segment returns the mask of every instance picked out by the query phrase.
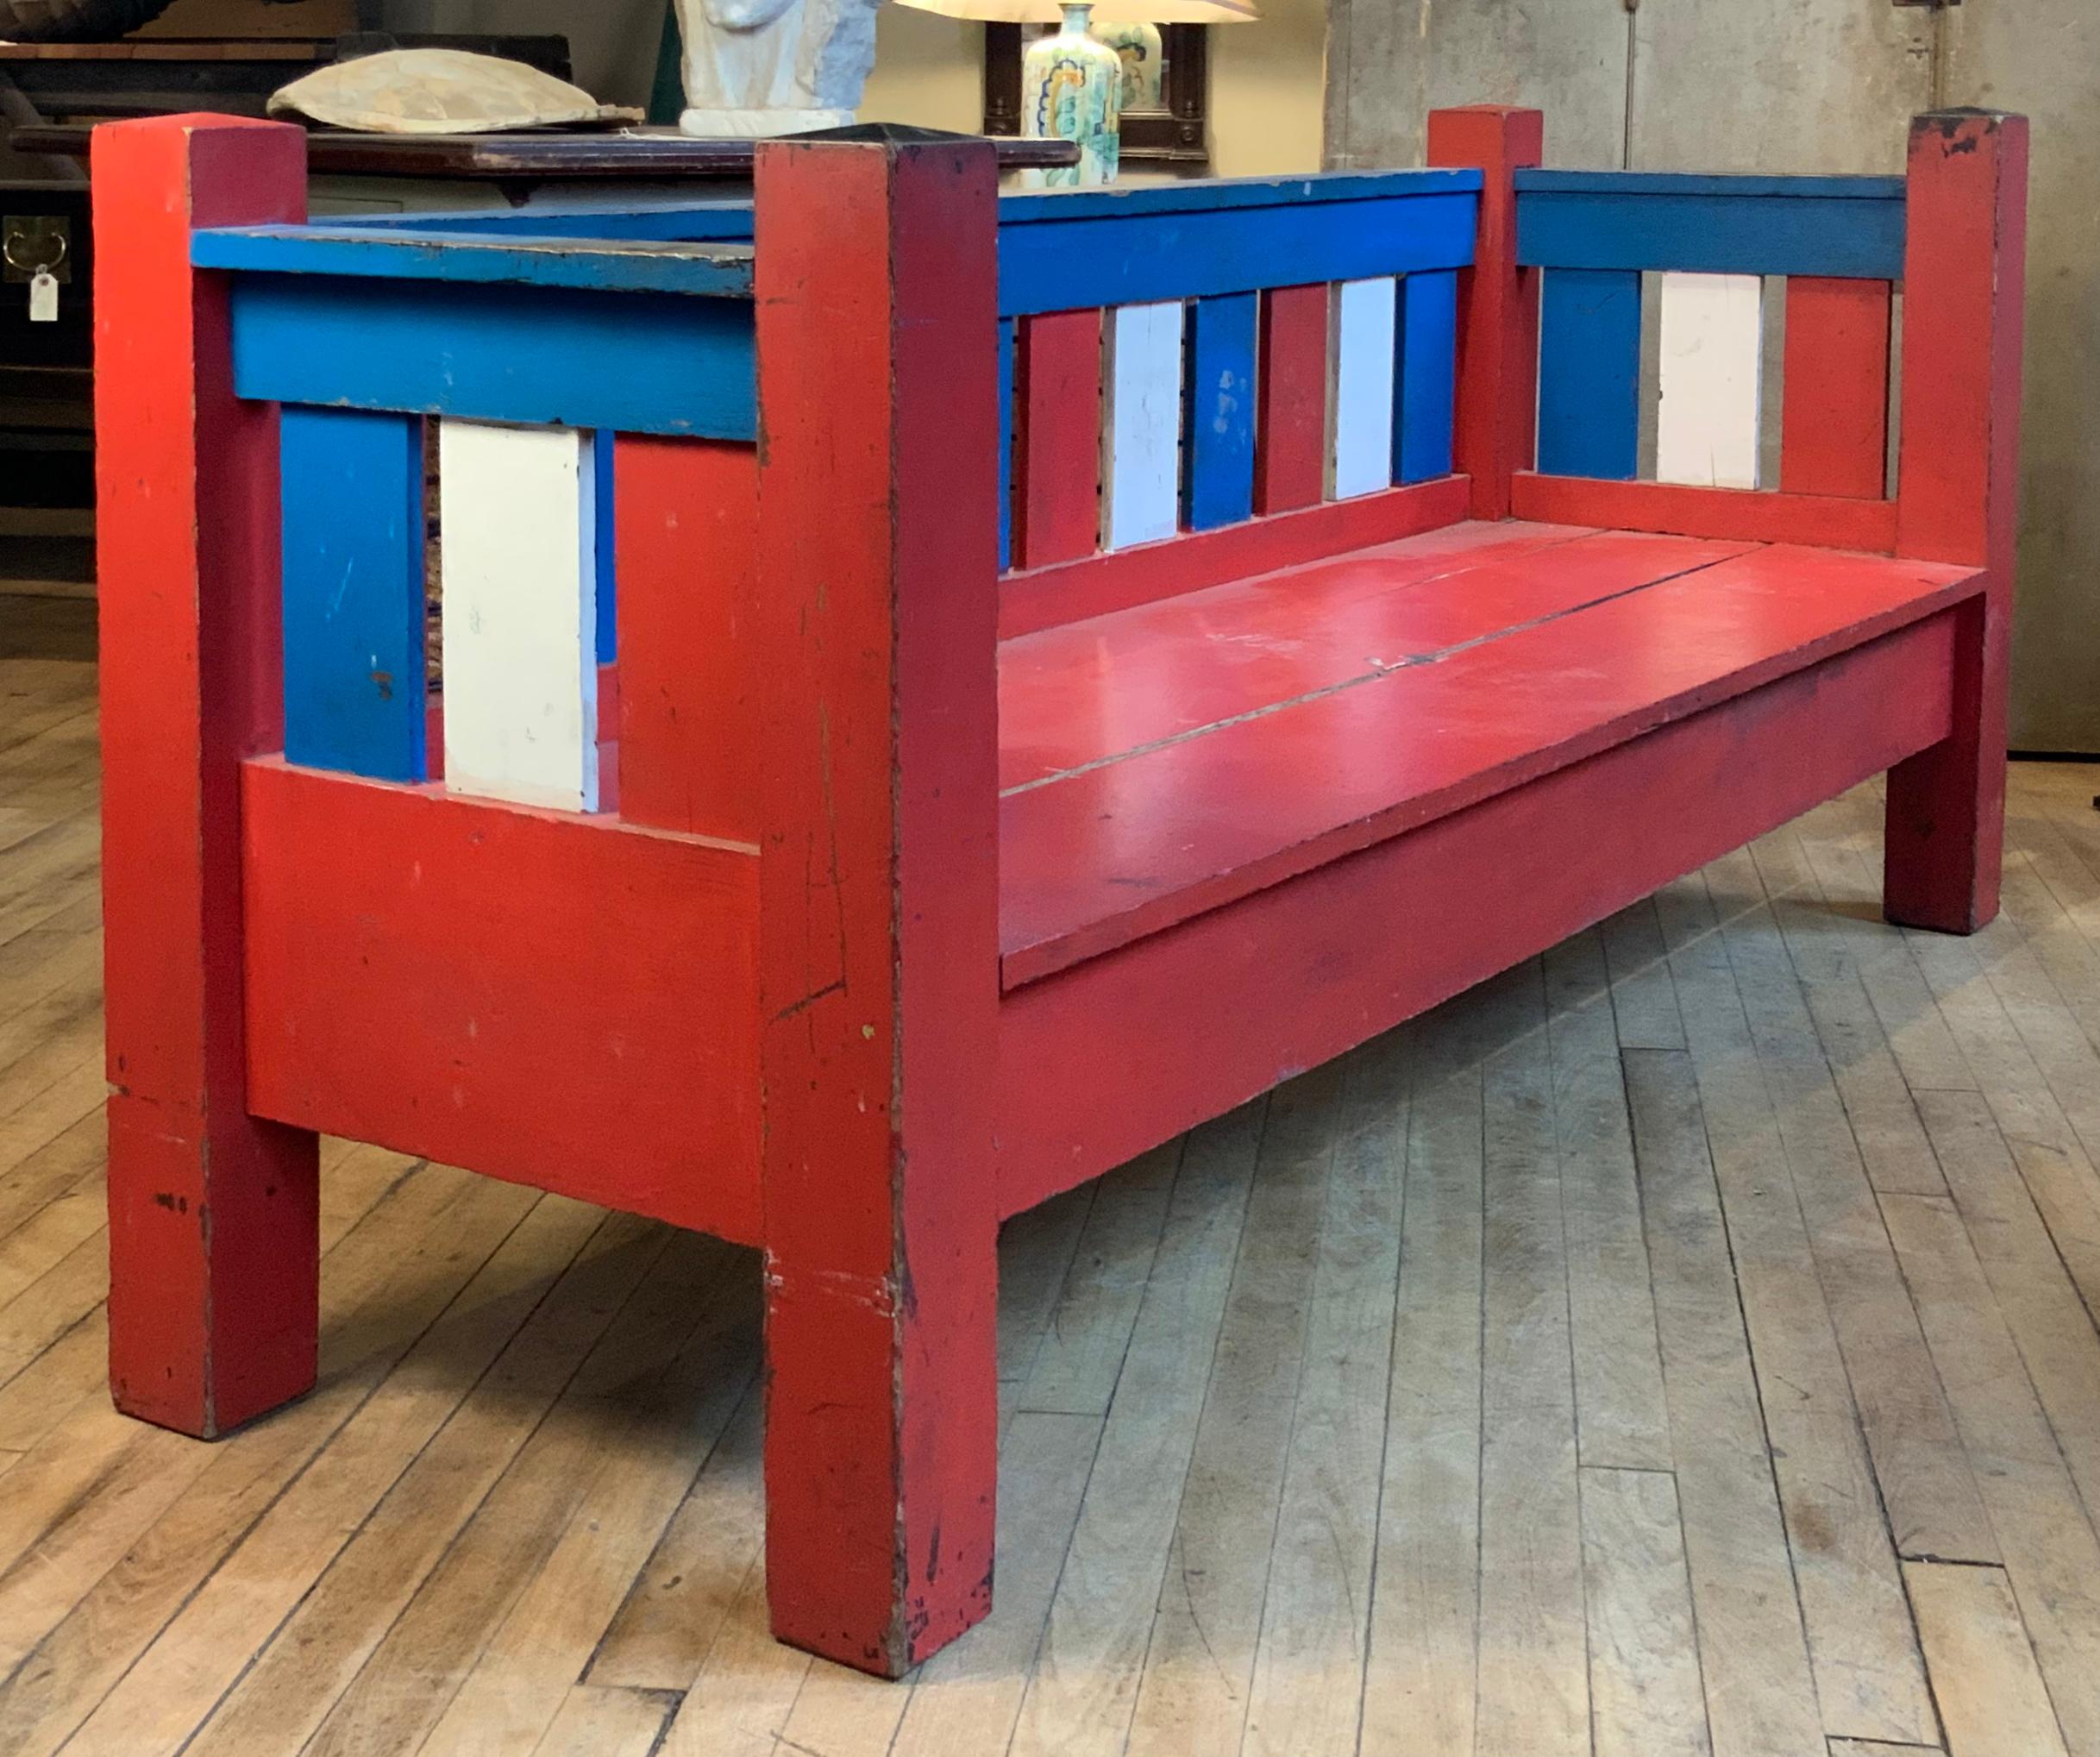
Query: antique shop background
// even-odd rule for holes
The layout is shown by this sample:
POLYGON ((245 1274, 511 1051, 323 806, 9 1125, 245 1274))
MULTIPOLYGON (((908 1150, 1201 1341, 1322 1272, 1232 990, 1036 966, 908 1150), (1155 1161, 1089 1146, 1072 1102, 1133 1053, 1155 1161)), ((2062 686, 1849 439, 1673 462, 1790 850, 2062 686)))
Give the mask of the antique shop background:
MULTIPOLYGON (((1905 119, 1935 104, 1985 104, 2028 111, 2035 122, 2022 595, 2015 672, 2014 745, 2025 750, 2100 753, 2100 443, 2090 414, 2100 403, 2100 5, 2087 0, 1261 0, 1261 22, 1210 31, 1212 170, 1235 176, 1420 162, 1424 116, 1433 105, 1483 99, 1538 104, 1546 111, 1548 160, 1577 167, 1888 172, 1901 169, 1905 119)), ((607 99, 646 99, 661 39, 663 0, 386 0, 386 22, 403 29, 565 32, 579 79, 607 99)), ((865 116, 967 130, 979 120, 981 28, 893 4, 884 9, 865 116)))
MULTIPOLYGON (((1859 172, 1900 171, 1907 117, 1939 104, 1987 104, 2027 111, 2035 123, 2022 593, 2015 671, 2014 744, 2023 750, 2100 753, 2100 436, 2091 411, 2100 408, 2100 7, 2092 0, 1965 0, 1941 6, 1884 0, 1263 0, 1260 23, 1211 31, 1213 170, 1226 176, 1420 163, 1424 115, 1435 105, 1483 99, 1536 104, 1546 110, 1548 159, 1571 167, 1859 172)), ((967 129, 979 118, 978 27, 890 5, 865 111, 871 117, 967 129)), ((643 91, 655 40, 649 0, 613 0, 586 9, 553 0, 401 0, 437 28, 567 29, 581 74, 643 91)))

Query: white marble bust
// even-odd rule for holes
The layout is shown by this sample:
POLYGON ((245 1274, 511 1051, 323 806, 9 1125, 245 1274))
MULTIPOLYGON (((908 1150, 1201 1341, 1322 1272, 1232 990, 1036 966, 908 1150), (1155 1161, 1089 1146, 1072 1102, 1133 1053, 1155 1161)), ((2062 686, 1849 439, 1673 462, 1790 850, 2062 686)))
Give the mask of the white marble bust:
POLYGON ((711 137, 768 137, 844 125, 854 120, 874 59, 877 0, 679 0, 686 104, 680 124, 686 134, 711 137))

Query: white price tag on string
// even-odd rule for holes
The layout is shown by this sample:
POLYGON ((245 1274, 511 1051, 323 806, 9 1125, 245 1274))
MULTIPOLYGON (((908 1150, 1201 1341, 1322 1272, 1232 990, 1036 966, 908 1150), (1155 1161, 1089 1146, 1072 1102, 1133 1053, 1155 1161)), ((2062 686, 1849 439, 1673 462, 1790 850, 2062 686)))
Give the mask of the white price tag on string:
POLYGON ((47 268, 36 273, 29 283, 29 320, 34 323, 54 323, 58 321, 60 306, 60 282, 47 268))

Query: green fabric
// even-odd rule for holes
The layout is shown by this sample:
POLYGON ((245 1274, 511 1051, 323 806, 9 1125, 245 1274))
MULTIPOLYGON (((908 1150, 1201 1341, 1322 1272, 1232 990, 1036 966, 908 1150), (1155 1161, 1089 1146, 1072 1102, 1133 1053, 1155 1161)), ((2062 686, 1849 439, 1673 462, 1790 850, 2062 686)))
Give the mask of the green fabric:
POLYGON ((648 111, 651 123, 674 124, 679 121, 685 106, 682 78, 682 41, 674 4, 667 0, 661 42, 648 111))

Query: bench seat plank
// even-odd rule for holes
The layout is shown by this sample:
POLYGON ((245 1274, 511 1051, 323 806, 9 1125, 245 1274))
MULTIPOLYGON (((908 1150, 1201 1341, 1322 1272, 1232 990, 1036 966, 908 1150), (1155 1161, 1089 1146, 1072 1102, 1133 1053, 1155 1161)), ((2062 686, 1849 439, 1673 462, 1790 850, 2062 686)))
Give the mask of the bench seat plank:
POLYGON ((1001 788, 1008 793, 1179 737, 1426 660, 1544 617, 1558 615, 1746 551, 1748 543, 1505 523, 1471 529, 1495 533, 1492 540, 1460 549, 1411 540, 1294 568, 1243 583, 1029 636, 1001 647, 1001 788))
POLYGON ((1542 544, 1521 564, 1509 557, 1420 572, 1402 544, 1328 564, 1381 617, 1459 638, 1407 654, 1396 668, 1340 668, 1349 632, 1301 601, 1294 618, 1315 682, 1247 704, 1280 674, 1245 650, 1277 638, 1281 586, 1231 587, 1078 624, 1060 637, 1094 645, 1095 662, 1046 703, 1055 676, 1010 643, 1001 675, 1008 774, 1033 774, 1036 784, 1008 782, 1001 817, 1003 981, 1009 990, 1509 788, 1925 617, 1977 588, 1972 569, 1838 552, 1658 539, 1649 584, 1631 576, 1615 594, 1568 589, 1572 562, 1636 541, 1624 533, 1591 533, 1542 544), (1231 712, 1163 736, 1162 683, 1231 712), (1081 766, 1044 771, 1044 728, 1055 713, 1071 729, 1063 756, 1098 749, 1081 766), (1416 588, 1379 595, 1363 581, 1383 565, 1416 588))

